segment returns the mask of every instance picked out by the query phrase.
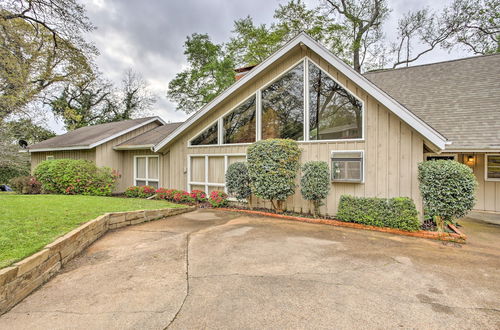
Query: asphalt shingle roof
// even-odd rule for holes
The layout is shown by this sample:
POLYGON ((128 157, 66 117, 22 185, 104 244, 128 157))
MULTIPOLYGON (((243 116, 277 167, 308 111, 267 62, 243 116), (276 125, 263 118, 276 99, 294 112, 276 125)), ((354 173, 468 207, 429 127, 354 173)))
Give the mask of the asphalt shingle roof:
POLYGON ((87 147, 97 142, 110 137, 123 131, 144 123, 156 117, 147 117, 145 118, 134 119, 83 127, 66 133, 29 146, 28 147, 29 150, 52 148, 79 147, 87 147))
POLYGON ((500 149, 500 54, 479 56, 445 62, 431 64, 398 69, 364 73, 364 76, 443 135, 453 143, 445 149, 500 149))
POLYGON ((153 129, 143 133, 124 142, 118 145, 118 146, 122 147, 127 146, 137 146, 150 145, 154 145, 158 143, 166 137, 175 129, 183 123, 181 121, 176 123, 169 123, 162 126, 159 126, 153 129))

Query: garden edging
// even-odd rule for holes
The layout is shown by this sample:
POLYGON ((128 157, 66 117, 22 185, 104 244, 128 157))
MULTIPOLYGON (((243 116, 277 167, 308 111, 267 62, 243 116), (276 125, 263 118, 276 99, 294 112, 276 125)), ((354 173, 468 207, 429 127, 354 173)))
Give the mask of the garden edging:
POLYGON ((0 269, 0 315, 8 311, 32 292, 52 277, 67 263, 92 243, 110 230, 154 220, 187 212, 193 211, 196 207, 190 206, 182 208, 175 208, 107 213, 87 222, 47 245, 40 251, 8 267, 0 269))
POLYGON ((345 222, 337 220, 323 219, 311 218, 294 216, 260 211, 247 210, 241 209, 221 208, 220 210, 235 212, 240 212, 259 215, 304 222, 329 225, 343 227, 383 232, 406 236, 416 237, 436 240, 456 242, 459 243, 465 243, 467 237, 453 225, 449 225, 449 228, 455 232, 453 233, 426 231, 422 230, 414 232, 406 231, 393 228, 371 226, 357 223, 345 222))

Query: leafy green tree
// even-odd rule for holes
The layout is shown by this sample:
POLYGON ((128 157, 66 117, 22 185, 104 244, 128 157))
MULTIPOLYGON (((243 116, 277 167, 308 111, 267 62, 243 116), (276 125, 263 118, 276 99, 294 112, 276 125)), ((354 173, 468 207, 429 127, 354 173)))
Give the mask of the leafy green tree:
POLYGON ((311 201, 313 208, 313 216, 317 217, 323 199, 327 198, 331 187, 329 167, 327 163, 323 161, 308 161, 302 166, 301 189, 302 197, 306 200, 311 201))
POLYGON ((189 67, 176 75, 174 79, 170 81, 167 94, 168 98, 178 104, 178 109, 188 114, 196 111, 202 106, 209 102, 235 81, 234 62, 232 58, 225 53, 223 46, 214 44, 207 34, 195 34, 187 38, 184 47, 189 67))
POLYGON ((225 177, 226 179, 226 186, 229 194, 234 196, 240 201, 246 201, 251 210, 252 208, 251 201, 251 197, 252 193, 250 185, 251 185, 247 164, 244 162, 235 162, 228 166, 225 177))

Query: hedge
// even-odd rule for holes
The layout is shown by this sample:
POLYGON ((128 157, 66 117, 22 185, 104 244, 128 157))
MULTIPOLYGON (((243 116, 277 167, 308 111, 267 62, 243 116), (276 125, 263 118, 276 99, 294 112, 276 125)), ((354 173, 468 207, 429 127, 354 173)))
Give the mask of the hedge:
POLYGON ((327 163, 323 161, 308 161, 302 166, 301 189, 301 194, 304 199, 312 202, 313 206, 313 213, 315 217, 319 213, 319 209, 323 199, 327 198, 331 187, 329 167, 327 163))
POLYGON ((375 198, 355 197, 347 195, 343 195, 340 199, 337 218, 342 221, 351 222, 380 227, 387 227, 400 229, 408 231, 415 231, 420 230, 421 226, 416 208, 412 199, 405 197, 399 197, 387 199, 385 198, 375 198))

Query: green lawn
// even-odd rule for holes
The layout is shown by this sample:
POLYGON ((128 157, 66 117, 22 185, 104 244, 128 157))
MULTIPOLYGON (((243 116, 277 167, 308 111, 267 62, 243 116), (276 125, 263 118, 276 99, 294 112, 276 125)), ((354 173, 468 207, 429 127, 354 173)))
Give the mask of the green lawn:
POLYGON ((183 206, 164 201, 137 199, 129 199, 113 197, 48 195, 21 195, 0 193, 0 268, 5 267, 30 255, 42 249, 45 245, 82 224, 106 212, 127 211, 145 209, 155 209, 171 207, 181 207, 183 206))

